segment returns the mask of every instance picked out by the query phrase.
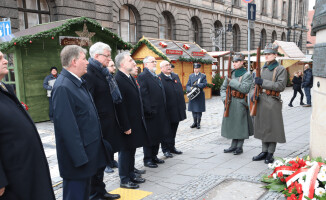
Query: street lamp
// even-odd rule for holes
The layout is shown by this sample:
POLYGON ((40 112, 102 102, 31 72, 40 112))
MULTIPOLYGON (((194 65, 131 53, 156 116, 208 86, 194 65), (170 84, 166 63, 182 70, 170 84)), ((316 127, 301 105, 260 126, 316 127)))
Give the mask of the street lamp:
POLYGON ((225 34, 224 41, 225 39, 224 44, 224 49, 226 52, 226 45, 227 47, 226 43, 227 39, 226 41, 227 32, 232 32, 233 28, 232 30, 231 16, 232 18, 231 14, 232 16, 232 10, 233 8, 231 7, 227 7, 227 8, 225 12, 225 27, 224 36, 225 34), (229 19, 228 25, 227 23, 226 20, 227 22, 227 15, 228 13, 230 18, 229 19))

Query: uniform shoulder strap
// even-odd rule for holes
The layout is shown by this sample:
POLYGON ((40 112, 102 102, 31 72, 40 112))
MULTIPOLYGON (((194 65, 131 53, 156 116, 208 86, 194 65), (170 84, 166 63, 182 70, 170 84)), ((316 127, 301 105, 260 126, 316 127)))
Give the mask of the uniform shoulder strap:
POLYGON ((277 71, 278 66, 274 68, 272 81, 275 82, 276 71, 277 71))

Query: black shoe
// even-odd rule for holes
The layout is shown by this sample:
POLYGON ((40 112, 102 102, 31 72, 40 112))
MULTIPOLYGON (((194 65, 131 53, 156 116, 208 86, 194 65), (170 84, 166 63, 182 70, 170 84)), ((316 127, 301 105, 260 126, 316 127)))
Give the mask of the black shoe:
POLYGON ((224 153, 230 153, 235 151, 236 149, 236 147, 229 147, 228 149, 224 149, 224 153))
POLYGON ((241 148, 236 148, 236 150, 232 153, 235 155, 239 155, 243 153, 243 149, 241 148))
POLYGON ((294 107, 293 106, 291 103, 287 105, 290 107, 294 107))
POLYGON ((158 165, 152 162, 146 162, 148 163, 144 163, 144 166, 151 168, 157 168, 158 166, 158 165))
POLYGON ((134 183, 131 181, 129 181, 129 182, 125 184, 121 183, 120 182, 120 187, 123 188, 131 189, 135 189, 139 188, 139 185, 135 183, 134 183))
POLYGON ((302 102, 300 102, 300 105, 306 105, 302 102))
POLYGON ((164 153, 164 156, 167 158, 172 158, 174 156, 168 151, 164 153))
POLYGON ((197 121, 197 127, 195 128, 200 129, 201 118, 200 117, 197 121))
POLYGON ((134 168, 134 172, 138 174, 145 174, 146 172, 146 170, 141 170, 134 168))
POLYGON ((118 194, 114 194, 106 193, 99 199, 102 200, 110 200, 119 199, 120 197, 120 195, 118 194))
POLYGON ((267 152, 262 152, 258 155, 253 157, 252 159, 253 161, 257 161, 264 160, 266 158, 267 154, 267 152))
POLYGON ((110 166, 106 166, 105 171, 107 173, 113 173, 114 171, 110 166))
POLYGON ((274 162, 273 153, 267 153, 267 154, 266 158, 264 162, 265 162, 265 164, 273 163, 274 162))
POLYGON ((165 161, 156 157, 153 159, 153 162, 157 164, 161 164, 165 163, 165 161))
POLYGON ((177 154, 182 154, 183 152, 178 150, 175 148, 169 152, 172 152, 170 153, 177 154))
POLYGON ((190 128, 194 128, 197 127, 197 123, 193 123, 190 127, 190 128))
POLYGON ((137 184, 142 183, 143 183, 147 180, 143 178, 134 178, 130 180, 132 181, 132 182, 137 184))

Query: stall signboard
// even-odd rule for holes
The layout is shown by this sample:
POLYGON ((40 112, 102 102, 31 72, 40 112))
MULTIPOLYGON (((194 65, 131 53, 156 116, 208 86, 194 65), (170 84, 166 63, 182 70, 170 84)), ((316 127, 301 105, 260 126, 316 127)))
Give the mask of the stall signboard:
POLYGON ((183 55, 183 51, 179 50, 176 50, 166 49, 166 54, 182 55, 183 55))
POLYGON ((205 53, 203 52, 192 52, 192 56, 205 56, 205 53))
POLYGON ((89 46, 89 38, 83 37, 79 37, 63 36, 59 36, 60 45, 62 46, 71 45, 85 46, 89 46))

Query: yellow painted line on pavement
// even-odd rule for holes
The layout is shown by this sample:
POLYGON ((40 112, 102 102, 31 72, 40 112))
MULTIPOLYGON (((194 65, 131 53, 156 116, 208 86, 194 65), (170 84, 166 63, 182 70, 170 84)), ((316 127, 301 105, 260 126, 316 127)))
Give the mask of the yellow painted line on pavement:
POLYGON ((152 192, 151 192, 140 190, 130 189, 118 188, 116 189, 111 191, 108 193, 115 194, 120 194, 121 198, 118 199, 120 200, 140 200, 152 194, 152 192))

